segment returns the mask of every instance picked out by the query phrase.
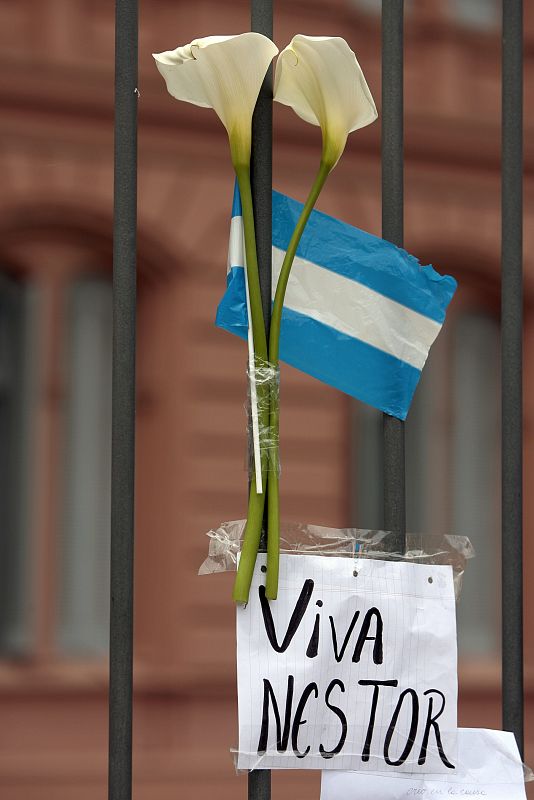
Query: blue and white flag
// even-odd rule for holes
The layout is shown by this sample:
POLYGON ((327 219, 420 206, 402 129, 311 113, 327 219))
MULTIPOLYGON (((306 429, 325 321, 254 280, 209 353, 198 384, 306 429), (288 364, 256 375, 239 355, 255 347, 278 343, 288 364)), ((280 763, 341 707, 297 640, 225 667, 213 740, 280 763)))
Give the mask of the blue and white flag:
MULTIPOLYGON (((400 419, 405 419, 430 348, 443 324, 447 307, 458 285, 453 277, 440 275, 430 266, 421 266, 414 256, 384 240, 317 211, 313 211, 298 247, 287 288, 282 318, 280 349, 280 360, 362 401, 400 419)), ((243 223, 239 193, 236 186, 232 211, 228 264, 227 289, 218 307, 215 324, 247 340, 248 322, 244 264, 243 223)), ((273 190, 273 297, 285 252, 302 208, 302 204, 273 190)))

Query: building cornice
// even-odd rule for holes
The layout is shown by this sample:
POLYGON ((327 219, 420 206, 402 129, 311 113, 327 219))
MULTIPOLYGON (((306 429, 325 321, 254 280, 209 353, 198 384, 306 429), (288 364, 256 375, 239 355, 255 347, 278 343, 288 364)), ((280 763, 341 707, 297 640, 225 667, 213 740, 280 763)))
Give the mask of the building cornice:
MULTIPOLYGON (((34 66, 0 61, 0 107, 2 111, 0 134, 5 140, 34 142, 36 147, 47 141, 46 130, 51 138, 58 135, 67 140, 80 134, 82 140, 91 140, 95 148, 108 139, 112 132, 113 116, 113 75, 107 70, 72 68, 68 71, 52 65, 43 65, 36 82, 34 66)), ((409 161, 486 171, 498 171, 500 167, 500 127, 497 121, 493 124, 430 114, 412 114, 408 111, 405 118, 405 156, 409 161)), ((147 139, 161 138, 165 150, 177 150, 184 145, 176 133, 189 137, 221 137, 221 126, 214 114, 175 102, 169 102, 158 78, 154 76, 142 80, 139 107, 140 129, 147 139)), ((275 137, 278 144, 289 149, 317 150, 317 130, 296 120, 291 114, 277 108, 275 137)), ((379 157, 379 140, 378 125, 358 132, 358 154, 379 157)), ((534 170, 534 130, 526 129, 525 134, 525 177, 530 177, 534 170)))

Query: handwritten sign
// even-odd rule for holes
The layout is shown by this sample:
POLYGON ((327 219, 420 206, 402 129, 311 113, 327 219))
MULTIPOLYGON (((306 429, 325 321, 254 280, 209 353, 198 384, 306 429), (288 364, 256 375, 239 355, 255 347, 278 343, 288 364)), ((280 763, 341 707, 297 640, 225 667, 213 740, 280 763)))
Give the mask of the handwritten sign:
POLYGON ((400 800, 450 798, 484 798, 488 800, 526 800, 522 763, 513 734, 506 732, 481 729, 458 729, 458 761, 454 773, 443 775, 424 776, 401 773, 394 775, 384 773, 370 774, 351 772, 324 772, 322 776, 321 800, 400 800))
POLYGON ((374 560, 296 555, 281 555, 278 600, 267 602, 264 590, 265 555, 258 556, 248 607, 237 609, 237 638, 239 733, 238 768, 349 769, 433 772, 453 772, 456 758, 457 700, 455 603, 452 572, 449 566, 427 566, 374 560))

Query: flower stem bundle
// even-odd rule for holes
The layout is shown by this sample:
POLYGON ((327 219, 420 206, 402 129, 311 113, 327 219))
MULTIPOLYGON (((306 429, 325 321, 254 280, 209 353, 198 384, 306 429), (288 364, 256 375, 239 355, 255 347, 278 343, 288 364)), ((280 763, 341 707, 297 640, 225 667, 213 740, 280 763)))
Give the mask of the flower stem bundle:
POLYGON ((276 66, 274 100, 291 107, 302 119, 322 129, 322 153, 320 167, 287 248, 276 289, 268 344, 266 334, 259 278, 250 173, 252 115, 263 80, 278 49, 270 39, 257 33, 246 33, 235 36, 212 36, 194 40, 188 45, 153 55, 171 96, 201 106, 213 108, 227 129, 231 156, 241 196, 249 306, 249 324, 252 335, 252 373, 264 371, 268 378, 254 382, 260 438, 259 462, 251 473, 247 518, 233 594, 235 602, 247 604, 265 516, 265 504, 267 496, 267 560, 266 597, 272 601, 277 598, 280 539, 279 464, 279 393, 272 390, 273 380, 277 382, 283 305, 292 265, 308 219, 327 178, 343 153, 349 133, 373 122, 377 116, 376 107, 360 66, 346 41, 338 37, 312 37, 298 34, 280 54, 276 66))
MULTIPOLYGON (((249 324, 252 329, 255 362, 261 361, 268 362, 267 342, 260 289, 250 177, 250 166, 235 166, 241 199, 243 218, 247 277, 250 305, 250 317, 249 324)), ((249 591, 261 536, 264 514, 267 483, 267 469, 268 455, 264 447, 261 452, 262 493, 257 492, 256 478, 253 472, 250 481, 247 519, 238 569, 233 591, 233 599, 240 604, 248 602, 249 591)), ((269 426, 269 405, 268 388, 262 380, 257 385, 257 398, 260 429, 267 430, 269 426)))

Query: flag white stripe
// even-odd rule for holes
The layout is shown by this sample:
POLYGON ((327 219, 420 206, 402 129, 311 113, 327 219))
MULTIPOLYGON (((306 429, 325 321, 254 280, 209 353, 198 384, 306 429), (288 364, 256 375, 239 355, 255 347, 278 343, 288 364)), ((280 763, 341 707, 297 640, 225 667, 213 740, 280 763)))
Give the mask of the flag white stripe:
MULTIPOLYGON (((441 324, 359 283, 297 256, 294 261, 287 289, 284 306, 333 328, 344 334, 373 346, 421 370, 425 364, 429 350, 441 328, 441 324), (405 339, 409 330, 410 340, 405 339)), ((241 216, 231 220, 228 268, 244 266, 244 253, 241 216)), ((273 297, 285 252, 273 246, 273 297)))
MULTIPOLYGON (((421 370, 425 363, 430 348, 442 327, 439 323, 404 306, 359 283, 296 256, 294 261, 287 289, 284 306, 331 327, 342 333, 371 345, 421 370), (409 330, 410 340, 405 339, 409 330)), ((273 247, 273 286, 276 286, 285 251, 273 247)))
POLYGON ((232 217, 230 227, 230 232, 228 256, 227 270, 229 273, 232 267, 244 267, 245 263, 244 240, 244 234, 242 217, 232 217))

